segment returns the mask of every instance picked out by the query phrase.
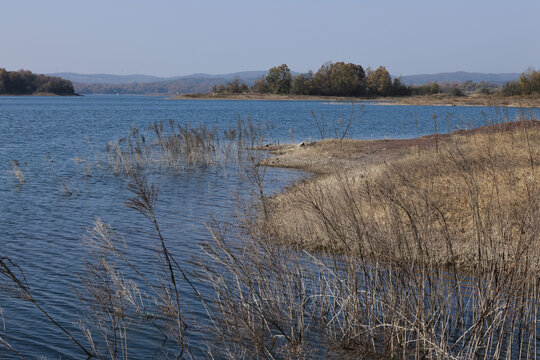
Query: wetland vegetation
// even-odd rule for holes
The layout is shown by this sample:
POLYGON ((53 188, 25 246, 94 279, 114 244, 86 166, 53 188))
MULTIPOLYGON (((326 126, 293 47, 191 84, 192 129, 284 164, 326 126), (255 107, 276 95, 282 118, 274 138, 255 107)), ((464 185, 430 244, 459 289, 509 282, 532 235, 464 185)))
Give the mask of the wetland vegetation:
MULTIPOLYGON (((155 328, 174 345, 171 354, 178 358, 206 358, 255 359, 365 358, 466 359, 477 358, 538 359, 539 346, 540 196, 540 125, 535 110, 523 111, 518 119, 485 117, 483 127, 438 135, 436 115, 433 119, 435 134, 413 139, 391 140, 351 140, 348 133, 355 116, 327 125, 314 113, 312 126, 320 129, 321 140, 281 145, 267 143, 270 126, 244 118, 223 132, 209 127, 157 122, 146 130, 133 126, 127 136, 111 141, 93 158, 79 158, 89 177, 109 173, 126 180, 130 195, 124 203, 145 219, 153 233, 147 239, 153 242, 157 274, 145 272, 129 254, 130 235, 117 232, 114 226, 98 218, 83 240, 88 249, 77 295, 84 313, 77 332, 66 328, 34 293, 24 274, 24 266, 4 256, 0 261, 1 289, 35 307, 80 349, 82 357, 106 359, 131 358, 130 328, 145 324, 155 328), (208 235, 198 255, 183 263, 171 249, 170 233, 163 231, 157 206, 159 189, 152 181, 156 175, 221 166, 229 162, 250 190, 238 198, 237 211, 230 219, 207 219, 208 235), (263 184, 269 166, 297 168, 315 174, 270 197, 263 184), (197 352, 191 343, 193 336, 205 337, 205 352, 197 352), (194 317, 185 299, 195 298, 203 310, 194 317)), ((27 181, 19 162, 12 162, 13 174, 23 188, 27 181)), ((21 357, 19 350, 2 337, 2 345, 21 357)))

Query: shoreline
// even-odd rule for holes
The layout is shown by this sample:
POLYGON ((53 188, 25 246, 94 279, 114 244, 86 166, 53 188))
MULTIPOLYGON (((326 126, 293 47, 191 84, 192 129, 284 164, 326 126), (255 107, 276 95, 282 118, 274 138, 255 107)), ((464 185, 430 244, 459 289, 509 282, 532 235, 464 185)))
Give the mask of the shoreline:
POLYGON ((24 94, 0 94, 0 96, 13 97, 68 97, 72 97, 83 96, 83 95, 75 93, 76 94, 62 94, 48 93, 38 92, 40 93, 24 94))
POLYGON ((249 93, 237 94, 225 94, 197 93, 168 97, 171 100, 233 100, 240 101, 244 100, 263 101, 317 101, 340 102, 350 102, 354 101, 365 102, 370 102, 374 105, 392 106, 390 105, 403 106, 448 106, 511 107, 519 107, 523 108, 540 107, 540 97, 530 96, 523 96, 505 97, 497 95, 482 95, 476 94, 457 97, 445 94, 440 94, 420 96, 400 97, 379 97, 375 98, 355 97, 317 96, 311 95, 286 95, 264 94, 249 93))
POLYGON ((238 94, 221 94, 215 95, 211 93, 198 93, 194 94, 188 94, 170 97, 167 99, 174 100, 216 100, 220 101, 227 100, 235 100, 239 101, 243 100, 266 101, 331 101, 340 102, 359 101, 359 98, 349 97, 338 97, 307 95, 287 95, 265 94, 250 93, 238 94))
MULTIPOLYGON (((524 199, 536 196, 528 193, 540 170, 529 163, 540 154, 527 148, 526 141, 537 144, 540 139, 540 120, 528 120, 466 130, 459 130, 449 134, 428 135, 411 139, 349 140, 326 139, 307 143, 263 146, 256 149, 268 151, 271 156, 261 161, 259 165, 300 170, 308 173, 301 180, 269 198, 269 228, 275 229, 275 237, 280 245, 300 250, 339 254, 343 253, 354 254, 358 245, 368 258, 384 260, 395 245, 384 238, 392 239, 392 233, 376 234, 381 244, 361 243, 349 232, 355 221, 361 221, 366 229, 396 230, 395 220, 404 226, 407 222, 406 217, 392 218, 398 213, 388 213, 388 209, 415 213, 415 221, 432 230, 430 247, 433 252, 432 265, 441 267, 454 266, 464 271, 490 266, 478 257, 473 249, 477 249, 475 214, 471 212, 469 201, 480 206, 482 218, 495 216, 506 224, 511 224, 515 215, 499 209, 511 208, 518 212, 524 199), (436 206, 445 220, 444 229, 432 214, 432 206, 436 206), (451 252, 445 240, 446 232, 454 235, 451 252), (473 190, 479 196, 472 198, 466 196, 473 190), (491 146, 491 154, 484 153, 491 146), (474 184, 470 184, 467 179, 474 179, 474 184), (494 187, 501 193, 493 194, 494 187), (492 203, 494 198, 502 203, 492 203), (357 219, 351 224, 348 219, 357 219)), ((515 237, 510 237, 493 248, 485 247, 499 261, 500 251, 514 254, 519 245, 515 237)), ((413 262, 420 261, 421 254, 411 245, 412 252, 405 255, 393 254, 393 261, 413 262)), ((527 221, 526 213, 518 213, 519 221, 527 221)), ((503 260, 512 262, 512 255, 503 260)))
MULTIPOLYGON (((261 161, 260 165, 274 167, 295 169, 319 176, 336 175, 336 170, 341 173, 352 171, 358 172, 359 167, 366 171, 370 171, 372 167, 377 167, 393 163, 411 154, 412 151, 429 151, 437 147, 442 147, 454 141, 473 135, 484 134, 496 131, 508 131, 517 126, 521 122, 509 122, 490 126, 484 126, 468 130, 456 130, 450 133, 432 134, 406 139, 366 139, 362 140, 346 139, 341 140, 330 138, 308 142, 290 144, 268 145, 257 147, 256 150, 265 150, 272 156, 261 161)), ((533 121, 531 127, 540 127, 540 121, 533 121)))

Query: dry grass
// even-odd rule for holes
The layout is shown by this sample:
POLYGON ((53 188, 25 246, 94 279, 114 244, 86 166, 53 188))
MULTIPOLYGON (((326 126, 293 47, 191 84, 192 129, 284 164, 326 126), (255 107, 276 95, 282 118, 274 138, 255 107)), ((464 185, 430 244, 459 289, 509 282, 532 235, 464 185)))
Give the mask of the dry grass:
MULTIPOLYGON (((435 139, 428 136, 406 155, 389 163, 377 163, 367 150, 379 146, 382 142, 350 142, 347 150, 359 159, 364 168, 358 168, 338 157, 334 169, 309 164, 325 175, 304 182, 269 200, 247 207, 238 224, 213 224, 213 241, 204 246, 207 256, 200 260, 201 280, 214 290, 210 300, 216 340, 211 350, 227 358, 272 359, 325 358, 504 359, 536 359, 539 355, 539 307, 538 276, 540 268, 540 196, 538 184, 540 129, 536 120, 495 126, 435 139)), ((331 140, 312 145, 294 148, 293 152, 310 152, 322 160, 343 145, 331 140)), ((404 151, 396 143, 384 142, 398 152, 404 151)), ((287 148, 283 152, 291 156, 288 163, 298 160, 287 148)))
POLYGON ((220 162, 222 153, 217 151, 220 147, 219 137, 216 129, 209 129, 203 126, 194 129, 188 125, 178 124, 171 120, 167 127, 163 122, 155 123, 149 128, 150 132, 143 133, 133 125, 129 135, 108 143, 106 149, 105 167, 110 169, 117 174, 128 174, 138 171, 171 171, 189 168, 197 168, 209 166, 220 162))
POLYGON ((86 174, 90 175, 92 167, 108 169, 114 173, 128 175, 138 172, 166 172, 204 168, 214 166, 238 165, 241 159, 246 153, 245 149, 250 149, 260 146, 266 138, 271 125, 267 123, 256 122, 250 117, 243 119, 239 117, 236 123, 220 133, 217 128, 209 128, 203 125, 196 127, 192 127, 188 124, 177 123, 172 120, 166 125, 162 122, 156 122, 145 131, 140 130, 133 125, 130 133, 126 136, 107 143, 104 155, 95 155, 96 161, 90 161, 85 157, 78 157, 73 160, 78 163, 84 163, 86 174))
MULTIPOLYGON (((392 242, 395 225, 403 230, 402 235, 412 242, 417 232, 426 231, 435 234, 429 241, 430 259, 437 264, 458 264, 462 267, 472 267, 486 260, 485 256, 503 256, 508 260, 518 255, 520 246, 531 241, 538 230, 535 219, 539 194, 540 128, 536 122, 523 122, 506 129, 495 127, 482 132, 459 133, 450 137, 446 136, 437 153, 433 146, 422 145, 407 149, 409 155, 402 155, 405 149, 395 150, 393 162, 377 164, 373 154, 374 142, 350 141, 346 143, 326 141, 309 146, 288 163, 307 169, 313 169, 326 175, 291 189, 273 200, 275 228, 280 230, 278 237, 297 248, 319 251, 366 251, 366 247, 374 257, 398 257, 416 261, 420 255, 418 246, 411 246, 410 251, 385 254, 390 249, 397 249, 392 242), (377 235, 360 244, 357 234, 359 224, 368 229, 376 229, 377 235), (337 229, 330 232, 328 221, 337 229), (478 251, 478 241, 483 241, 478 251)), ((530 250, 538 251, 538 245, 533 242, 530 250)))

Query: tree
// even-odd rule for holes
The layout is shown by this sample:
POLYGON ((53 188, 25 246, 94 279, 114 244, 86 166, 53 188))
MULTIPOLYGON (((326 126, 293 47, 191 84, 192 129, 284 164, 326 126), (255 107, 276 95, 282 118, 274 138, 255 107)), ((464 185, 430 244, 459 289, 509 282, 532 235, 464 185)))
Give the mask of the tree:
POLYGON ((235 94, 243 93, 244 92, 248 90, 248 88, 246 84, 242 82, 241 84, 240 81, 238 77, 235 77, 235 78, 232 82, 228 84, 228 93, 235 94))
POLYGON ((292 78, 290 70, 286 64, 279 65, 281 66, 271 68, 268 73, 266 77, 266 82, 268 85, 270 92, 277 94, 288 94, 291 88, 292 78))
POLYGON ((431 85, 429 89, 429 93, 432 94, 437 94, 441 91, 440 87, 436 81, 434 81, 431 85))
POLYGON ((380 66, 380 67, 370 74, 367 79, 369 92, 374 95, 384 96, 388 96, 392 94, 392 81, 391 77, 389 73, 384 66, 380 66))
POLYGON ((253 87, 252 85, 252 90, 257 93, 269 93, 270 91, 270 89, 268 85, 264 76, 260 78, 260 79, 255 81, 253 87))
POLYGON ((28 94, 32 94, 36 92, 47 92, 62 95, 73 95, 74 93, 73 85, 70 81, 62 79, 58 77, 53 77, 42 75, 34 75, 31 71, 21 70, 14 72, 10 72, 0 68, 0 93, 15 94, 19 95, 28 94))
POLYGON ((450 89, 450 93, 452 96, 459 97, 464 96, 464 94, 460 87, 458 86, 454 86, 450 89))
POLYGON ((522 89, 523 93, 529 95, 535 92, 540 93, 540 72, 530 68, 525 72, 522 73, 520 77, 520 82, 522 89))
POLYGON ((300 95, 307 95, 311 94, 312 88, 313 73, 311 70, 306 74, 300 74, 293 79, 293 83, 291 91, 292 93, 300 95))
POLYGON ((363 95, 365 91, 365 83, 364 85, 365 74, 364 69, 359 65, 351 63, 338 62, 336 63, 324 63, 314 76, 313 83, 314 93, 320 95, 343 96, 356 96, 363 95))
POLYGON ((392 94, 396 96, 403 96, 410 95, 411 92, 408 86, 402 84, 401 80, 399 78, 395 78, 392 85, 392 94))
POLYGON ((4 83, 4 78, 6 77, 7 73, 7 72, 4 68, 0 68, 0 94, 4 94, 6 91, 4 83))
POLYGON ((338 62, 331 65, 330 70, 331 91, 335 96, 358 95, 363 95, 364 85, 365 72, 361 66, 350 63, 346 64, 343 62, 338 62))
POLYGON ((511 82, 507 82, 503 87, 502 91, 503 95, 508 96, 515 96, 522 95, 523 93, 523 89, 519 81, 511 81, 511 82))
POLYGON ((224 84, 220 84, 218 85, 214 85, 212 88, 212 92, 215 93, 221 94, 226 92, 226 88, 224 84))

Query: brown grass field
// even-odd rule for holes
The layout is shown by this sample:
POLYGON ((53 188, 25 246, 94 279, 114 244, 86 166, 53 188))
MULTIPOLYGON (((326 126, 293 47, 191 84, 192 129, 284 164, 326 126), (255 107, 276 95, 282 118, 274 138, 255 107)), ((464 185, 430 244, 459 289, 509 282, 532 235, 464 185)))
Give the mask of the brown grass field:
POLYGON ((455 266, 465 269, 480 267, 489 268, 495 260, 503 265, 527 254, 530 262, 526 265, 540 271, 539 220, 538 203, 539 197, 540 121, 525 121, 498 125, 443 135, 433 135, 407 140, 328 140, 298 145, 273 146, 269 149, 275 156, 264 161, 265 165, 302 169, 319 175, 293 187, 272 199, 271 219, 277 232, 276 237, 294 248, 327 252, 354 252, 380 259, 415 262, 426 256, 434 265, 455 266))

